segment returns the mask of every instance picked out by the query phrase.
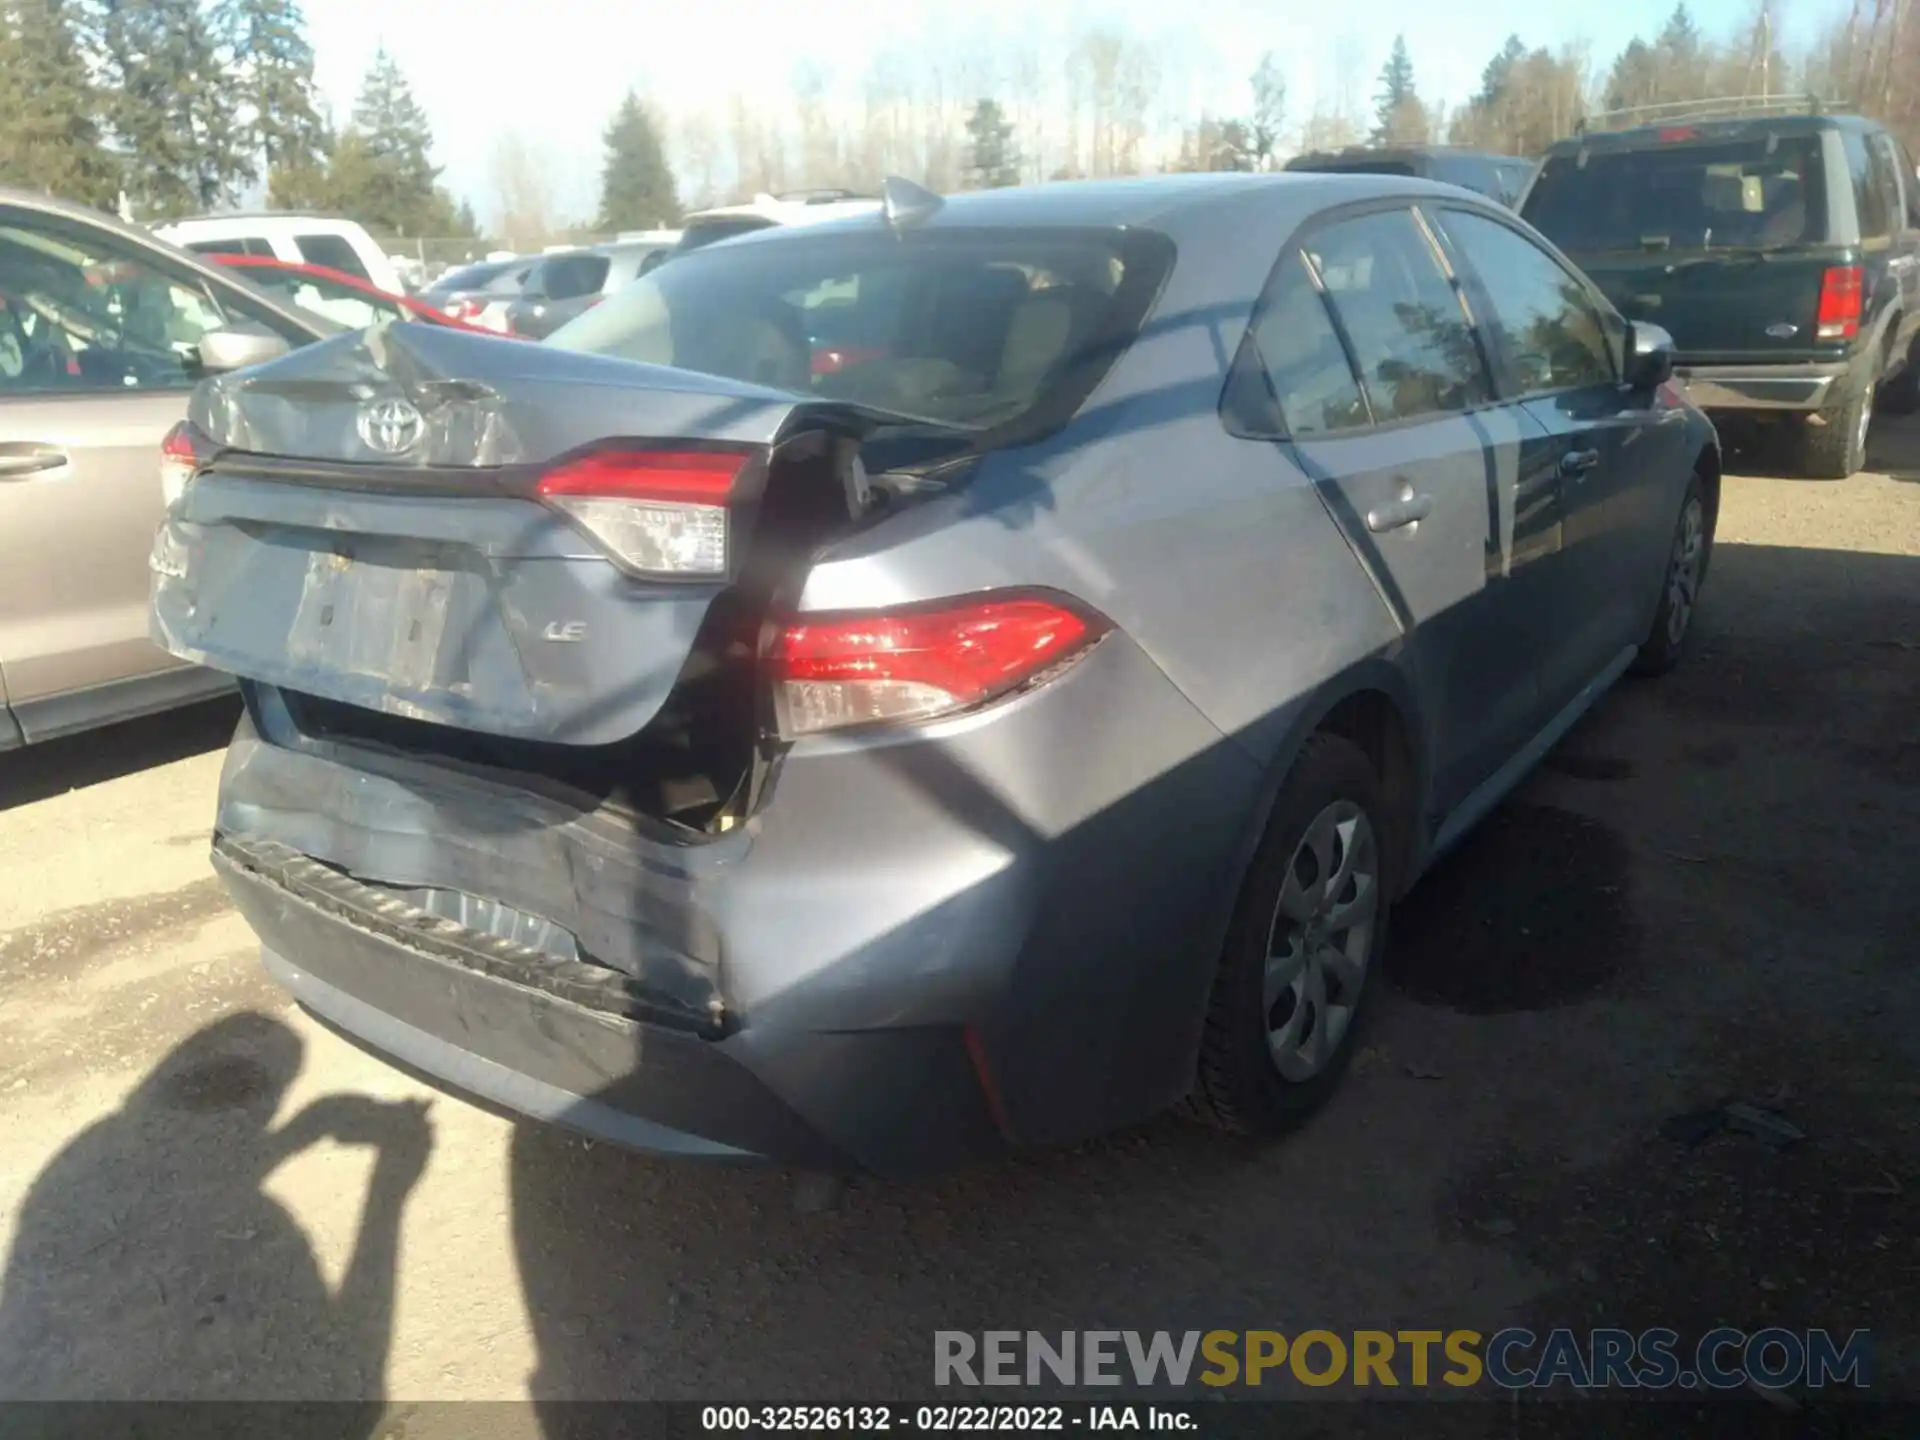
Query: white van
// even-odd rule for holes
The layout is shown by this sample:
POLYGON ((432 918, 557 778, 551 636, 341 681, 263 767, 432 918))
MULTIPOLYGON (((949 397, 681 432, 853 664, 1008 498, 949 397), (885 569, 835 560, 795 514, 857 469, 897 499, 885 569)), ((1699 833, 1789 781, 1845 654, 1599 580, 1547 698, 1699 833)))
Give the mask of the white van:
POLYGON ((155 227, 155 234, 172 243, 201 254, 228 254, 270 257, 287 263, 318 266, 360 279, 392 294, 407 293, 395 266, 362 226, 352 220, 292 212, 253 212, 194 217, 155 227))

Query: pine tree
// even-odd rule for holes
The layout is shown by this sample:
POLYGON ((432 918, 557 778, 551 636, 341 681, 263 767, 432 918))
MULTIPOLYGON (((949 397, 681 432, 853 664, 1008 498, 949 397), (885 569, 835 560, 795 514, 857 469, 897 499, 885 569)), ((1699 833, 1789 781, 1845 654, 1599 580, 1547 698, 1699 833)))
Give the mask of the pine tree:
POLYGON ((1699 56, 1702 46, 1701 34, 1684 0, 1680 1, 1664 26, 1656 45, 1674 61, 1682 63, 1691 62, 1699 56))
POLYGON ((1416 90, 1413 67, 1403 35, 1396 35, 1389 57, 1380 74, 1380 89, 1376 95, 1376 125, 1372 133, 1373 142, 1386 144, 1423 142, 1428 138, 1429 118, 1416 90))
POLYGON ((976 103, 966 123, 969 140, 966 165, 966 184, 973 189, 1000 188, 1017 185, 1020 178, 1020 159, 1013 143, 1015 127, 1006 117, 1000 104, 992 98, 981 98, 976 103))
POLYGON ((320 164, 327 146, 326 126, 320 114, 314 76, 314 54, 306 32, 306 21, 298 0, 220 0, 213 10, 213 24, 231 59, 233 85, 242 98, 244 140, 263 165, 270 179, 275 171, 292 171, 320 164))
POLYGON ((100 99, 92 87, 68 0, 16 0, 0 8, 0 181, 109 209, 118 204, 120 168, 105 146, 95 116, 100 99))
POLYGON ((1516 68, 1527 56, 1527 51, 1518 34, 1509 36, 1501 50, 1497 52, 1484 68, 1479 92, 1469 104, 1490 110, 1504 98, 1513 78, 1516 68))
POLYGON ((682 213, 674 175, 668 162, 655 120, 637 94, 629 89, 604 133, 605 155, 602 178, 602 192, 596 228, 606 233, 678 224, 682 213))
POLYGON ((430 123, 395 61, 381 48, 365 78, 347 130, 335 142, 327 171, 326 189, 332 205, 383 237, 448 235, 455 223, 452 201, 436 184, 439 171, 431 162, 432 137, 430 123))
POLYGON ((170 218, 230 201, 257 173, 246 148, 222 49, 200 0, 94 0, 89 29, 104 94, 103 119, 124 159, 129 196, 144 219, 170 218))

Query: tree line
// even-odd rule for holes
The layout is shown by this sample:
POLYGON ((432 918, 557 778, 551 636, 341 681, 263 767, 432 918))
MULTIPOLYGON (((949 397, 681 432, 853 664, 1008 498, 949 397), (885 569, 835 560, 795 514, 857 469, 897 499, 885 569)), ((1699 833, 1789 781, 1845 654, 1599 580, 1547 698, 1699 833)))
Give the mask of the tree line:
POLYGON ((1230 91, 1210 75, 1199 107, 1156 41, 1101 23, 1043 44, 893 45, 857 77, 833 76, 813 61, 796 64, 787 95, 734 94, 719 105, 674 115, 629 90, 603 129, 597 213, 563 215, 549 158, 511 130, 494 147, 485 225, 440 182, 429 121, 392 56, 377 54, 346 122, 336 125, 316 91, 312 50, 299 0, 0 0, 0 179, 157 221, 225 206, 263 188, 271 205, 349 213, 385 237, 495 236, 521 248, 563 237, 675 224, 683 208, 802 188, 871 189, 882 174, 910 175, 938 191, 1163 171, 1276 169, 1294 152, 1366 143, 1449 143, 1530 156, 1596 112, 1688 99, 1815 92, 1834 105, 1878 116, 1920 150, 1920 41, 1907 14, 1914 0, 1846 0, 1803 54, 1786 53, 1772 0, 1758 0, 1728 35, 1706 35, 1682 0, 1655 35, 1635 38, 1603 65, 1582 45, 1530 46, 1516 33, 1487 62, 1476 90, 1452 108, 1423 90, 1405 37, 1395 37, 1369 91, 1356 42, 1345 40, 1309 106, 1296 115, 1276 53, 1263 52, 1230 91))
POLYGON ((0 0, 0 180, 155 222, 222 208, 264 185, 270 204, 348 211, 385 236, 476 234, 475 217, 440 185, 430 124, 396 63, 382 51, 375 57, 347 123, 334 126, 314 86, 314 54, 297 0, 0 0))

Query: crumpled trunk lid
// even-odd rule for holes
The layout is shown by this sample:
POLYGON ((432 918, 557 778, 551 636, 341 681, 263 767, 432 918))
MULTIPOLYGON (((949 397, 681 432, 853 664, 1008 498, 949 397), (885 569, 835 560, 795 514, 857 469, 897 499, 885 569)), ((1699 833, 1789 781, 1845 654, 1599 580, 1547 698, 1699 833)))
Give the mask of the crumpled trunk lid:
POLYGON ((693 657, 721 595, 766 585, 757 555, 827 538, 786 534, 778 547, 759 543, 771 528, 795 529, 768 493, 805 484, 835 492, 811 511, 817 528, 846 527, 867 503, 855 438, 878 417, 728 380, 421 325, 392 325, 335 338, 256 369, 202 383, 188 412, 215 452, 167 516, 153 547, 153 637, 174 656, 272 686, 383 713, 520 739, 600 746, 633 735, 655 717, 693 657), (748 456, 730 503, 730 570, 713 581, 653 580, 623 570, 580 525, 536 497, 534 486, 556 460, 608 443, 734 447, 748 456))

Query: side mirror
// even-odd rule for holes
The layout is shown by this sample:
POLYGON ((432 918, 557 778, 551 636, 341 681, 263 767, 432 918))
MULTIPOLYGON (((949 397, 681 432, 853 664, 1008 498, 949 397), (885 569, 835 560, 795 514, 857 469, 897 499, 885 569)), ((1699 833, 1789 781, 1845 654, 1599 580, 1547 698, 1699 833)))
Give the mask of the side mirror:
POLYGON ((1651 391, 1669 380, 1674 375, 1676 347, 1672 336, 1660 326, 1637 320, 1631 324, 1625 378, 1630 388, 1641 391, 1651 391))
POLYGON ((198 352, 202 367, 207 374, 227 373, 275 360, 289 353, 291 347, 283 337, 265 329, 237 325, 211 331, 202 336, 198 346, 198 352))

